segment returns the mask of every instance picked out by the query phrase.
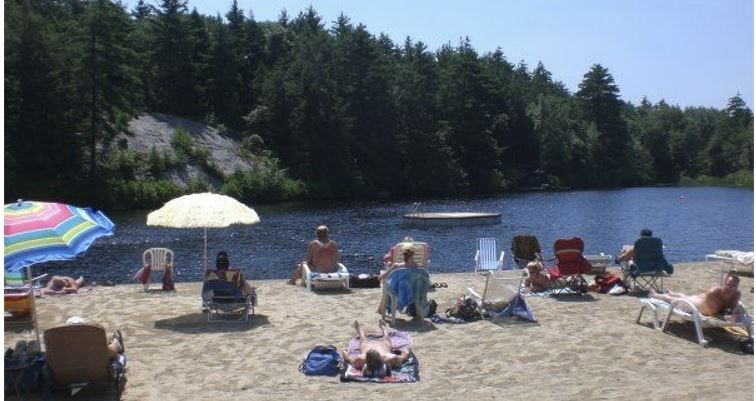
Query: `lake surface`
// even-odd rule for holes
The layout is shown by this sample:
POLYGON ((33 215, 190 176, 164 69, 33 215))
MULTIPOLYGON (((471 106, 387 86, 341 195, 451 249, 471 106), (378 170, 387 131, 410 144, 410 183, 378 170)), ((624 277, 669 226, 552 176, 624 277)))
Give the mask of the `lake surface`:
MULTIPOLYGON (((407 235, 432 245, 431 272, 464 272, 473 270, 477 237, 498 237, 500 248, 507 251, 507 264, 512 265, 509 250, 512 236, 519 234, 533 234, 538 237, 546 256, 551 257, 553 243, 557 238, 579 236, 584 239, 586 254, 605 253, 615 255, 623 244, 633 244, 642 228, 647 227, 663 239, 670 262, 701 261, 705 255, 719 249, 754 250, 753 191, 740 189, 707 187, 666 187, 611 190, 513 194, 487 199, 426 201, 421 210, 425 212, 502 212, 502 224, 472 227, 404 228, 400 226, 401 216, 410 209, 412 202, 334 202, 313 204, 253 205, 262 220, 260 224, 208 230, 208 258, 212 267, 217 251, 227 250, 233 267, 241 267, 249 279, 282 279, 290 275, 296 263, 304 258, 307 244, 313 237, 315 226, 326 223, 342 251, 341 260, 351 272, 377 272, 387 249, 407 235)), ((141 265, 141 253, 149 247, 168 247, 176 253, 176 282, 202 280, 203 229, 174 229, 145 226, 147 211, 115 214, 110 216, 117 226, 115 235, 98 239, 86 253, 74 261, 34 266, 34 273, 64 274, 76 277, 80 275, 98 281, 109 279, 119 283, 133 282, 129 278, 141 265)))

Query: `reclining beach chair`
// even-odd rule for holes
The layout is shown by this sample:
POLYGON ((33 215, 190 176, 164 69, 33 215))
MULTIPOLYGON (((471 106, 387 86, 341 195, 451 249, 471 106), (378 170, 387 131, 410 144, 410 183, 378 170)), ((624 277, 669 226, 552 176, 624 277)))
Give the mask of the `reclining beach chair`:
POLYGON ((207 322, 221 321, 226 322, 248 322, 250 311, 254 317, 254 308, 257 304, 257 298, 256 293, 249 295, 244 295, 241 284, 243 277, 242 272, 238 269, 228 269, 228 277, 219 277, 217 270, 207 270, 202 289, 203 308, 207 313, 207 322))
POLYGON ((160 272, 164 274, 166 270, 170 270, 170 273, 172 273, 174 257, 173 251, 167 248, 151 248, 143 251, 142 260, 143 266, 149 266, 150 272, 144 285, 144 290, 149 291, 151 276, 153 272, 160 272))
POLYGON ((523 269, 513 269, 495 274, 491 271, 486 273, 485 286, 482 293, 480 293, 471 287, 466 290, 475 301, 482 316, 487 317, 498 317, 501 312, 521 294, 522 282, 525 272, 523 269))
POLYGON ((574 237, 569 239, 558 239, 554 244, 554 252, 556 261, 555 265, 547 269, 551 282, 556 284, 552 286, 552 294, 568 291, 583 293, 587 292, 588 284, 583 275, 592 272, 592 264, 583 256, 584 244, 582 239, 578 237, 574 237), (560 282, 565 285, 560 286, 560 282))
POLYGON ((392 326, 396 321, 396 315, 397 311, 404 311, 410 304, 414 305, 414 317, 418 319, 422 319, 426 317, 429 306, 427 296, 427 292, 430 285, 430 279, 428 271, 420 268, 398 268, 393 270, 388 274, 384 288, 382 305, 386 305, 386 307, 382 312, 382 317, 385 318, 390 314, 390 319, 392 326))
POLYGON ((33 287, 35 282, 47 276, 47 274, 45 274, 32 278, 30 267, 27 266, 24 270, 14 271, 4 270, 4 307, 5 323, 26 323, 33 322, 35 318, 34 297, 33 287))
POLYGON ((306 287, 308 291, 312 291, 314 289, 342 289, 349 290, 349 273, 346 267, 342 264, 338 262, 338 267, 336 272, 328 273, 320 273, 311 271, 307 263, 303 262, 302 285, 306 287))
POLYGON ((120 356, 114 360, 110 359, 107 348, 108 342, 105 330, 102 326, 91 324, 70 324, 49 329, 44 332, 44 339, 47 361, 46 368, 53 389, 64 389, 74 394, 91 383, 111 382, 114 386, 119 400, 124 382, 125 372, 124 359, 120 356))
POLYGON ((655 290, 662 293, 664 288, 663 284, 664 276, 672 274, 674 270, 673 266, 665 258, 663 252, 663 245, 660 238, 650 237, 645 237, 637 240, 634 245, 634 259, 623 268, 628 270, 629 276, 633 290, 639 290, 646 291, 655 290))
POLYGON ((407 238, 406 240, 395 245, 391 248, 390 253, 391 259, 383 265, 387 268, 394 263, 403 263, 404 261, 401 249, 409 244, 413 249, 413 260, 418 266, 427 269, 431 261, 430 257, 431 255, 431 249, 429 244, 412 240, 411 238, 407 238))
POLYGON ((702 315, 694 305, 687 300, 678 300, 671 303, 652 298, 644 298, 640 300, 642 306, 635 323, 639 324, 643 314, 646 309, 652 310, 653 328, 659 330, 666 332, 668 324, 673 317, 693 322, 695 329, 697 342, 704 347, 708 346, 708 342, 703 335, 703 328, 720 327, 739 327, 743 328, 747 331, 749 340, 753 338, 752 328, 753 324, 752 317, 747 315, 744 305, 740 302, 734 313, 742 317, 736 321, 726 321, 723 316, 714 316, 714 317, 702 315))
POLYGON ((475 255, 475 273, 484 273, 488 271, 504 270, 504 262, 505 252, 501 251, 499 255, 498 251, 497 238, 478 238, 476 254, 475 255))
POLYGON ((528 263, 541 258, 541 247, 537 237, 530 235, 518 235, 513 237, 511 246, 512 258, 516 269, 524 269, 528 263))

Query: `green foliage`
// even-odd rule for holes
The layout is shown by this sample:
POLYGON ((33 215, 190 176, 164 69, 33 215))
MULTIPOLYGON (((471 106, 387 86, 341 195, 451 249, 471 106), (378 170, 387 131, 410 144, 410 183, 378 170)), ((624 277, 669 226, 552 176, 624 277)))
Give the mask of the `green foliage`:
POLYGON ((304 184, 298 180, 293 180, 287 177, 285 170, 261 169, 260 170, 250 171, 244 173, 237 171, 229 178, 223 186, 221 192, 247 203, 264 201, 287 200, 298 199, 302 198, 305 193, 304 184))
POLYGON ((203 175, 189 184, 190 190, 203 190, 220 183, 225 191, 250 201, 292 199, 305 196, 309 198, 404 198, 462 196, 491 193, 544 184, 576 187, 603 187, 683 182, 748 183, 747 171, 753 171, 753 114, 738 93, 721 109, 687 108, 644 100, 638 106, 621 101, 620 90, 609 70, 597 63, 587 71, 573 96, 540 61, 532 70, 525 63, 511 64, 501 49, 479 55, 468 39, 433 50, 408 38, 398 45, 385 35, 374 35, 342 14, 329 28, 312 6, 292 17, 283 12, 278 21, 257 21, 233 0, 223 18, 188 11, 187 0, 160 0, 155 8, 140 0, 129 13, 115 0, 5 1, 5 164, 6 198, 42 196, 100 198, 112 192, 111 204, 144 206, 187 190, 161 180, 172 169, 182 169, 189 163, 200 165, 203 175), (161 112, 204 120, 240 142, 242 156, 255 167, 226 178, 208 149, 196 145, 187 130, 177 129, 172 138, 172 151, 152 149, 146 154, 112 149, 111 140, 140 111, 161 112))
POLYGON ((753 174, 753 170, 742 170, 732 173, 731 173, 724 177, 715 177, 704 175, 699 176, 695 178, 683 177, 680 181, 680 185, 693 186, 731 186, 754 190, 753 174))

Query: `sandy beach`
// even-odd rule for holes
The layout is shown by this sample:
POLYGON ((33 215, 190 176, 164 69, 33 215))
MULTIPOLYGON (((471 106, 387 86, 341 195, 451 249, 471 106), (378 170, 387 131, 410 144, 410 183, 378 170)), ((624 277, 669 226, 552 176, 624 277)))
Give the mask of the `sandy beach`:
MULTIPOLYGON (((246 323, 208 323, 200 307, 200 283, 177 283, 176 293, 145 293, 139 284, 93 288, 86 294, 38 298, 39 332, 64 323, 69 317, 80 316, 104 326, 109 331, 118 327, 124 334, 129 364, 123 400, 145 400, 262 399, 266 400, 335 399, 467 399, 660 400, 713 399, 752 400, 754 396, 754 356, 740 353, 738 338, 720 329, 706 329, 705 336, 711 340, 708 349, 696 344, 692 323, 673 324, 671 335, 652 330, 648 313, 641 325, 635 323, 641 304, 636 296, 615 296, 593 293, 587 296, 529 297, 528 301, 539 323, 477 321, 467 324, 412 323, 404 314, 395 326, 413 335, 415 353, 421 366, 419 383, 395 384, 340 383, 338 377, 308 377, 297 371, 301 360, 314 345, 329 343, 343 349, 353 334, 354 319, 367 323, 370 330, 377 330, 378 315, 375 311, 382 289, 354 289, 350 292, 309 293, 302 287, 285 285, 285 280, 255 281, 260 301, 253 318, 246 323)), ((709 271, 705 263, 676 264, 675 274, 665 280, 665 288, 688 293, 702 290, 718 283, 718 275, 709 271)), ((442 313, 469 287, 482 289, 483 281, 471 273, 434 274, 431 268, 431 281, 448 283, 448 287, 431 290, 428 297, 436 300, 442 313)), ((753 314, 753 277, 741 277, 742 301, 753 314)), ((32 333, 5 326, 5 348, 21 339, 32 340, 32 333)), ((81 399, 112 399, 115 394, 92 391, 76 395, 81 399)))

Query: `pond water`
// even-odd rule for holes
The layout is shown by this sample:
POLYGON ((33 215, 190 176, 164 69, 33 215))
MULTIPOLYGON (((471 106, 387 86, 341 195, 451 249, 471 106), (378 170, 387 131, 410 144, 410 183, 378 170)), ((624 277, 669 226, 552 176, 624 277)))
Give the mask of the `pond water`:
MULTIPOLYGON (((551 257, 553 241, 562 237, 581 236, 584 240, 587 255, 602 252, 614 255, 623 244, 632 244, 642 228, 647 227, 663 239, 670 262, 699 261, 717 249, 754 250, 753 191, 740 189, 708 187, 666 187, 611 190, 513 194, 486 199, 426 201, 421 208, 426 212, 502 212, 502 224, 470 227, 405 228, 400 226, 401 216, 410 209, 412 202, 335 202, 312 204, 253 205, 261 218, 260 224, 208 230, 208 252, 211 266, 218 250, 228 251, 232 265, 243 269, 250 279, 281 279, 289 276, 297 262, 304 258, 307 242, 313 238, 315 227, 322 223, 329 227, 333 238, 341 245, 341 260, 351 272, 376 272, 381 266, 382 256, 389 247, 408 235, 432 245, 431 272, 457 272, 472 271, 477 237, 494 237, 499 239, 500 248, 508 252, 512 236, 519 234, 533 234, 538 237, 547 256, 551 257)), ((34 273, 64 274, 76 277, 80 275, 98 281, 109 279, 117 283, 132 282, 129 277, 140 267, 142 251, 151 247, 168 247, 176 253, 176 282, 202 280, 203 229, 174 229, 145 226, 146 212, 115 213, 110 216, 117 226, 115 235, 98 239, 87 252, 74 261, 35 265, 34 273)))

